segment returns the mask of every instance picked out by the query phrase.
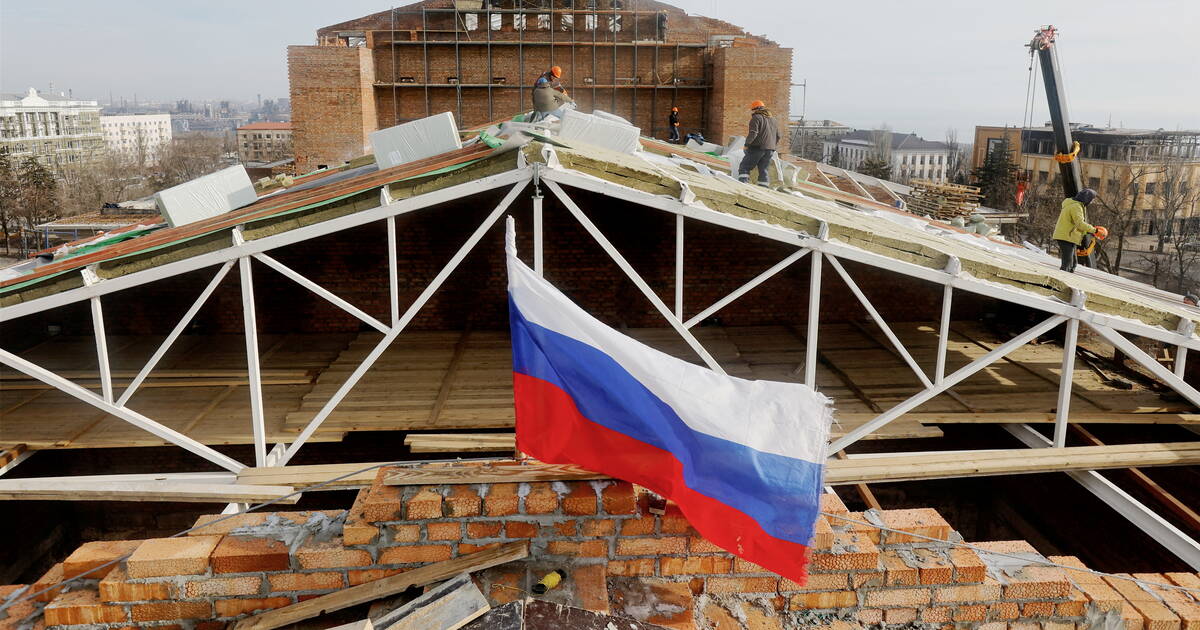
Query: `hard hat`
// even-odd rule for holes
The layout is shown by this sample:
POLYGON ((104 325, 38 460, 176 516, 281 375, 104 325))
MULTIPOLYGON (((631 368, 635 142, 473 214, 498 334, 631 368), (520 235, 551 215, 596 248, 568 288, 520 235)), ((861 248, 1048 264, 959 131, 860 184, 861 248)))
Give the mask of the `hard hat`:
POLYGON ((751 110, 758 108, 765 107, 764 101, 759 100, 754 100, 750 105, 751 110))
POLYGON ((554 66, 551 68, 551 72, 554 77, 561 77, 562 71, 560 67, 558 66, 554 66))
POLYGON ((672 107, 672 112, 679 112, 678 107, 672 107))

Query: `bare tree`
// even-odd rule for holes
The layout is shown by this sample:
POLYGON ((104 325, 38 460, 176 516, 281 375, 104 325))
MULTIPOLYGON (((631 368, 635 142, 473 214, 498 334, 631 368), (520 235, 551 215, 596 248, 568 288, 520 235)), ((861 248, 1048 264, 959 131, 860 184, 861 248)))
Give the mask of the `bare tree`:
POLYGON ((10 236, 12 229, 16 227, 17 221, 17 214, 20 204, 21 190, 15 163, 10 154, 8 147, 0 147, 0 231, 3 235, 5 252, 6 257, 11 254, 10 245, 10 236))
POLYGON ((1140 208, 1143 198, 1145 182, 1153 176, 1161 174, 1165 170, 1162 164, 1127 164, 1119 167, 1115 177, 1105 182, 1102 193, 1098 197, 1091 210, 1092 218, 1095 222, 1108 228, 1110 237, 1099 257, 1100 263, 1110 273, 1119 274, 1122 265, 1128 239, 1132 234, 1132 229, 1135 224, 1141 222, 1143 212, 1140 208))
POLYGON ((163 148, 161 159, 149 175, 149 182, 154 190, 161 190, 191 180, 219 169, 224 165, 223 151, 225 139, 221 136, 194 133, 177 136, 170 144, 163 148))
POLYGON ((948 160, 945 175, 947 182, 956 183, 966 183, 967 171, 967 158, 968 152, 966 148, 958 143, 958 133, 956 129, 951 127, 946 129, 945 142, 948 147, 948 160))

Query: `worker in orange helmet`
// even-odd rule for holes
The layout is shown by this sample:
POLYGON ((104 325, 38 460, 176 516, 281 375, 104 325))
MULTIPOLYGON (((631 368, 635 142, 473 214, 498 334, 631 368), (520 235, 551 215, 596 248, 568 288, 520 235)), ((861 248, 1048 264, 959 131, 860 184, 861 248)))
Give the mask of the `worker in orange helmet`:
POLYGON ((535 112, 530 122, 536 122, 555 112, 559 112, 566 104, 575 102, 567 94, 560 81, 562 70, 559 66, 554 66, 538 77, 532 91, 532 99, 535 112))
POLYGON ((669 117, 669 125, 670 135, 669 142, 678 143, 680 139, 679 128, 679 117, 678 113, 679 111, 678 107, 672 107, 669 117))
POLYGON ((739 167, 738 180, 749 184, 749 172, 757 167, 759 186, 769 187, 769 168, 775 152, 782 137, 777 124, 771 113, 761 100, 755 100, 750 105, 751 115, 748 132, 744 143, 745 153, 739 167))
POLYGON ((1079 262, 1088 267, 1093 267, 1092 255, 1095 245, 1095 239, 1103 240, 1108 236, 1108 230, 1101 226, 1093 226, 1087 222, 1086 208, 1097 196, 1096 191, 1090 188, 1083 188, 1074 197, 1063 200, 1060 212, 1053 235, 1059 246, 1061 264, 1060 269, 1064 271, 1073 272, 1079 262))

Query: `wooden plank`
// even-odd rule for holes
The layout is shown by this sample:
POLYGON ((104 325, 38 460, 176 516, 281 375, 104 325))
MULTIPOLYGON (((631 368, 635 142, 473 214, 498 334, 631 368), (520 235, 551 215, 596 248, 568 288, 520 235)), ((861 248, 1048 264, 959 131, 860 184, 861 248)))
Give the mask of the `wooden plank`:
POLYGON ((5 446, 0 452, 0 468, 10 463, 23 453, 28 450, 28 446, 22 443, 10 446, 5 446))
POLYGON ((59 478, 46 480, 33 478, 29 479, 0 480, 0 500, 116 501, 163 502, 243 503, 276 500, 280 503, 296 504, 300 495, 282 498, 294 492, 293 487, 158 481, 95 481, 73 482, 59 478))
POLYGON ((428 418, 429 426, 435 426, 453 386, 457 371, 470 336, 469 328, 464 331, 455 346, 448 366, 428 418))
POLYGON ((378 468, 387 463, 357 463, 314 465, 294 465, 283 467, 248 467, 238 474, 237 483, 249 485, 284 485, 307 489, 309 487, 345 475, 351 475, 346 478, 322 487, 321 490, 337 490, 366 487, 372 484, 378 473, 378 468), (363 469, 369 469, 364 472, 352 474, 363 469))
POLYGON ((397 469, 384 477, 384 485, 421 485, 464 484, 604 479, 609 477, 571 465, 550 464, 528 460, 501 460, 482 464, 456 463, 436 467, 432 466, 397 469))
MULTIPOLYGON (((1137 468, 1131 468, 1127 471, 1137 484, 1150 493, 1157 501, 1186 522, 1189 527, 1195 531, 1200 531, 1200 514, 1188 506, 1163 488, 1145 473, 1137 468)), ((1083 427, 1074 425, 1070 428, 1078 435, 1093 446, 1105 446, 1102 442, 1083 427)))
POLYGON ((491 433, 481 434, 477 433, 463 434, 411 434, 405 437, 404 444, 409 447, 411 452, 416 453, 447 452, 477 452, 510 451, 515 448, 515 433, 491 433))
MULTIPOLYGON (((995 413, 953 413, 907 414, 907 416, 923 424, 1007 424, 1030 423, 1054 423, 1055 413, 1003 412, 995 413)), ((1183 425, 1200 424, 1200 414, 1182 413, 1131 413, 1085 412, 1070 414, 1069 422, 1073 424, 1168 424, 1183 425)))
POLYGON ((1145 466, 1192 465, 1200 463, 1200 442, 1186 442, 1092 447, 1070 447, 1059 449, 1017 449, 997 451, 962 453, 948 452, 827 461, 825 471, 825 483, 833 485, 868 482, 907 481, 927 479, 1082 470, 1091 470, 1145 466))
POLYGON ((449 560, 426 565, 401 574, 365 583, 243 619, 232 626, 233 630, 269 630, 309 619, 319 615, 370 602, 402 591, 413 586, 420 586, 443 580, 464 572, 473 572, 528 557, 528 546, 526 542, 515 542, 449 560))
POLYGON ((488 611, 491 607, 479 589, 473 582, 469 573, 462 573, 431 588, 415 599, 378 619, 375 624, 385 630, 457 630, 488 611))

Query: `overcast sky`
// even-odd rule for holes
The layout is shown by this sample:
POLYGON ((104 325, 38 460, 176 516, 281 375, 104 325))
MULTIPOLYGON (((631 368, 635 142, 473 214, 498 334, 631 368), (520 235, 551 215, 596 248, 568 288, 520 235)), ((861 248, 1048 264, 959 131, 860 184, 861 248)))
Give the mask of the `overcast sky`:
MULTIPOLYGON (((915 131, 930 139, 942 139, 948 126, 958 128, 961 140, 969 140, 974 124, 1021 124, 1029 61, 1023 45, 1038 25, 1052 23, 1061 28, 1060 49, 1073 121, 1153 128, 1200 128, 1200 1, 1187 0, 1008 0, 999 3, 974 0, 821 0, 674 0, 684 10, 721 18, 794 49, 794 82, 808 80, 807 117, 829 118, 862 128, 887 123, 896 131, 915 131)), ((0 0, 0 90, 11 92, 49 85, 106 103, 108 96, 157 100, 273 98, 287 95, 286 45, 313 43, 317 28, 389 8, 389 3, 361 0, 208 0, 201 2, 134 0, 0 0)), ((1048 120, 1044 94, 1039 86, 1035 122, 1048 120)), ((800 114, 800 88, 793 91, 792 114, 800 114)))

